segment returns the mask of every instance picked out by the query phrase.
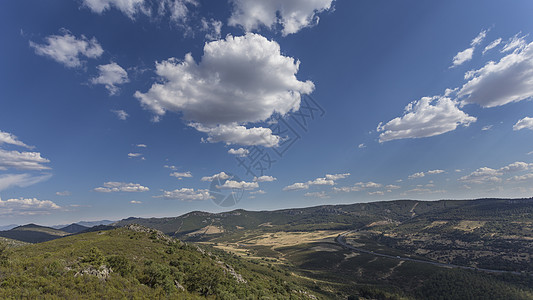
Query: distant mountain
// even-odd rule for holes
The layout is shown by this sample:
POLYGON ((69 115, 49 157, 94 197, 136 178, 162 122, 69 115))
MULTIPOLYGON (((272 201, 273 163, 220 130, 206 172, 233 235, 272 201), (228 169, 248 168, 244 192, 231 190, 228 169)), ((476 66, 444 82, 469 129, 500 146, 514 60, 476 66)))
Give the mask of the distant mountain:
POLYGON ((6 225, 0 226, 0 231, 3 231, 12 229, 20 225, 16 224, 8 224, 10 225, 6 225))
MULTIPOLYGON (((74 223, 73 224, 77 224, 88 228, 95 226, 102 225, 108 225, 113 223, 116 221, 106 220, 101 220, 97 221, 81 221, 74 223)), ((55 229, 60 229, 68 226, 72 224, 61 224, 57 225, 48 226, 55 229)))
POLYGON ((60 230, 69 233, 73 234, 81 232, 86 230, 90 228, 89 227, 83 226, 76 223, 74 223, 72 224, 59 229, 60 230))
POLYGON ((113 223, 113 226, 124 226, 130 224, 137 224, 160 230, 169 235, 185 240, 197 240, 202 237, 201 232, 210 232, 211 237, 217 234, 236 232, 246 229, 268 228, 272 231, 342 230, 349 230, 362 227, 374 222, 385 221, 392 223, 408 221, 415 217, 432 219, 436 218, 445 219, 467 218, 479 220, 499 220, 533 212, 533 198, 527 199, 491 199, 424 201, 410 200, 401 200, 351 204, 347 205, 325 205, 313 207, 278 210, 274 211, 247 211, 242 209, 220 213, 211 213, 195 211, 178 217, 156 218, 129 218, 113 223))
POLYGON ((50 227, 42 226, 34 224, 26 224, 28 225, 18 226, 6 231, 0 231, 0 237, 3 237, 20 241, 31 243, 38 243, 47 241, 59 238, 70 234, 70 233, 60 230, 55 229, 50 227))

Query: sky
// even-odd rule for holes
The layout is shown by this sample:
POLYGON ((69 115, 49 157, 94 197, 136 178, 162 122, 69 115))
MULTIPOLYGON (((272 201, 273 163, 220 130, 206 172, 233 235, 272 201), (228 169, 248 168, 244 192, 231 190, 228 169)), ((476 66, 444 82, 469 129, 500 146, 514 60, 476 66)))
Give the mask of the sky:
POLYGON ((34 223, 50 225, 89 220, 174 216, 197 210, 218 212, 236 209, 264 210, 402 199, 422 200, 532 197, 533 185, 533 2, 527 0, 499 1, 474 1, 258 0, 203 1, 199 0, 27 0, 0 2, 0 225, 34 223))

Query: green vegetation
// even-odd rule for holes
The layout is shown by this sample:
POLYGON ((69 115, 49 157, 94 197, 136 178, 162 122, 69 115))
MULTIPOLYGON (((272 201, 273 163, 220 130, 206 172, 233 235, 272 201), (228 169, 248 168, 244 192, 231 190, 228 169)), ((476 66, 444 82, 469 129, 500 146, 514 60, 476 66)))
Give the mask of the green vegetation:
POLYGON ((0 298, 5 299, 35 298, 92 299, 97 298, 118 299, 125 298, 138 299, 177 298, 257 299, 264 298, 305 299, 311 296, 280 269, 251 263, 215 249, 204 249, 169 238, 159 232, 139 226, 131 226, 126 228, 70 236, 43 243, 8 249, 4 246, 0 247, 0 298))

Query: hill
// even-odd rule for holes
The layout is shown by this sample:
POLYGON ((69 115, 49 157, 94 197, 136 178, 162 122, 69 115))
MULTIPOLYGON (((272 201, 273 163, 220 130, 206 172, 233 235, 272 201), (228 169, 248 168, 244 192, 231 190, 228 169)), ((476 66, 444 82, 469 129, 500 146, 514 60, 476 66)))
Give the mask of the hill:
POLYGON ((26 224, 28 225, 19 226, 9 230, 5 231, 0 231, 0 237, 3 237, 20 241, 30 243, 38 243, 47 241, 59 238, 68 235, 69 233, 64 231, 55 229, 50 227, 35 225, 37 224, 26 224))
POLYGON ((67 226, 58 229, 60 230, 72 234, 81 232, 86 230, 90 228, 89 227, 83 226, 76 223, 74 223, 67 226))
POLYGON ((42 243, 24 246, 7 250, 0 248, 0 299, 39 298, 86 299, 198 299, 207 297, 211 299, 316 299, 299 280, 277 267, 264 264, 254 264, 219 250, 185 243, 169 237, 158 231, 137 225, 130 225, 125 228, 75 235, 42 243))

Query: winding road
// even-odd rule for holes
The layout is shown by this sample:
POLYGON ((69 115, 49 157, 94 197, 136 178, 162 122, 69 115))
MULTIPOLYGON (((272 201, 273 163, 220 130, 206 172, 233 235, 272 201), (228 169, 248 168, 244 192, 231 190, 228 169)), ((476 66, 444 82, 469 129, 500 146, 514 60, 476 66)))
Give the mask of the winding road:
POLYGON ((409 261, 437 266, 439 267, 454 268, 487 272, 492 273, 501 274, 505 274, 524 275, 524 273, 514 271, 494 270, 492 269, 478 268, 458 265, 442 263, 412 258, 407 257, 395 256, 386 254, 378 253, 360 248, 355 247, 351 245, 346 242, 346 235, 350 233, 356 232, 359 230, 352 230, 339 234, 334 240, 343 247, 350 250, 362 253, 364 253, 376 256, 383 257, 405 261, 409 261))

